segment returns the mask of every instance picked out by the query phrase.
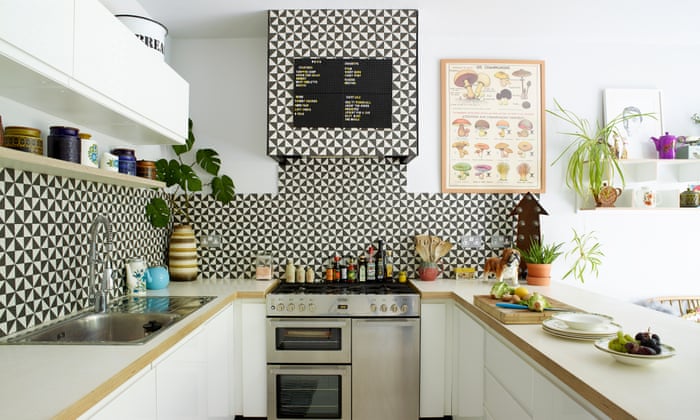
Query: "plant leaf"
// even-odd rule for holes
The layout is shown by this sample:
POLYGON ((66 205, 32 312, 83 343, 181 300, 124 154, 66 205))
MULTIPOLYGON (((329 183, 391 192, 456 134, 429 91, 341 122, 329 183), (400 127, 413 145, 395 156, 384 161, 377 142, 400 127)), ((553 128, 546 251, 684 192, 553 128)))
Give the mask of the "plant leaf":
POLYGON ((208 173, 212 175, 217 176, 221 165, 221 160, 218 153, 215 150, 207 148, 198 150, 196 154, 196 162, 208 173))
POLYGON ((235 192, 235 187, 233 181, 228 175, 224 175, 220 177, 214 177, 211 182, 212 194, 215 199, 225 204, 233 200, 235 192))
POLYGON ((153 226, 158 227, 166 227, 170 220, 170 209, 167 203, 164 199, 156 197, 151 199, 151 201, 147 204, 146 209, 146 215, 149 221, 153 226))
POLYGON ((182 177, 180 169, 180 164, 177 160, 173 159, 169 161, 165 159, 161 159, 156 162, 157 180, 165 182, 168 187, 175 185, 181 185, 182 177))
POLYGON ((194 192, 202 190, 202 182, 200 178, 190 166, 184 165, 179 165, 179 169, 181 174, 181 179, 180 186, 186 191, 194 192))
POLYGON ((191 117, 188 121, 188 137, 184 145, 176 145, 172 146, 173 151, 178 155, 189 152, 192 148, 195 142, 195 138, 192 130, 193 124, 191 117))

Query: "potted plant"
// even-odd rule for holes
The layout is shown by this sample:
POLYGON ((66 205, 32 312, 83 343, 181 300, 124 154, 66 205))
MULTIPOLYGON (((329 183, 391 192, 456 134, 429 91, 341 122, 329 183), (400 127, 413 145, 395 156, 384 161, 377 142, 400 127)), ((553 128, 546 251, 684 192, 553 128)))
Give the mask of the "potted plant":
POLYGON ((595 126, 590 125, 589 121, 562 107, 555 99, 555 109, 548 109, 547 113, 570 124, 574 131, 562 133, 571 136, 573 140, 552 163, 554 165, 567 154, 571 153, 566 168, 566 185, 577 193, 586 204, 591 195, 597 206, 612 205, 621 191, 612 186, 617 176, 624 189, 625 181, 623 172, 617 161, 617 153, 611 142, 615 137, 622 138, 617 125, 631 119, 647 116, 655 118, 651 113, 620 114, 603 125, 596 121, 595 126))
POLYGON ((575 257, 574 261, 571 267, 562 278, 566 278, 571 275, 582 283, 585 282, 584 274, 589 271, 597 277, 599 273, 598 268, 601 263, 601 257, 604 257, 601 247, 593 231, 581 235, 574 229, 574 236, 572 240, 573 247, 565 254, 567 259, 571 256, 575 257))
POLYGON ((543 242, 541 238, 532 237, 529 246, 525 249, 519 249, 522 258, 527 264, 527 283, 531 285, 549 285, 551 278, 551 265, 563 252, 559 250, 565 244, 561 243, 551 243, 547 244, 543 242))
POLYGON ((218 152, 210 148, 198 149, 195 153, 195 160, 190 163, 185 163, 182 156, 193 150, 195 139, 192 129, 193 123, 189 118, 188 139, 184 145, 171 146, 177 159, 161 159, 156 162, 157 179, 166 183, 168 193, 166 199, 159 197, 152 198, 146 207, 146 214, 149 221, 154 227, 167 227, 175 213, 185 222, 174 227, 169 246, 169 264, 171 279, 177 281, 187 281, 196 279, 198 273, 197 262, 196 241, 192 227, 191 203, 194 193, 202 191, 203 185, 202 180, 195 170, 196 166, 213 177, 208 184, 211 188, 211 195, 217 200, 223 203, 229 203, 234 197, 234 183, 228 175, 219 175, 221 163, 218 152))

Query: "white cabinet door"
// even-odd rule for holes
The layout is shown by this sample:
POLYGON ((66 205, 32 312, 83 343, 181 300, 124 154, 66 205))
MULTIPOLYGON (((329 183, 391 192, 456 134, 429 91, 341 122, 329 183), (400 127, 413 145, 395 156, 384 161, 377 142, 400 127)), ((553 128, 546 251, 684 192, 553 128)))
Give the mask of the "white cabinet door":
POLYGON ((486 334, 485 343, 485 367, 508 393, 520 404, 527 413, 533 413, 533 377, 534 373, 533 368, 512 350, 491 334, 486 334))
POLYGON ((209 418, 233 418, 235 411, 233 403, 233 383, 234 379, 233 366, 234 344, 233 331, 233 323, 234 319, 233 306, 229 305, 206 325, 207 349, 207 374, 208 414, 209 418))
POLYGON ((200 328, 187 337, 161 361, 156 364, 156 380, 158 415, 160 419, 207 419, 207 341, 204 329, 200 328))
POLYGON ((446 363, 447 353, 446 349, 447 337, 447 305, 443 303, 422 303, 421 308, 421 331, 420 358, 421 362, 420 373, 420 417, 445 417, 445 399, 450 397, 450 390, 446 386, 446 363))
POLYGON ((240 336, 237 335, 236 345, 240 345, 240 368, 241 376, 240 387, 242 394, 242 413, 244 417, 267 417, 267 374, 265 322, 266 313, 264 300, 250 300, 242 301, 240 308, 240 336))
POLYGON ((452 407, 452 417, 456 420, 471 418, 482 418, 484 414, 483 408, 484 400, 484 356, 485 334, 484 329, 470 316, 461 308, 455 305, 453 311, 453 351, 452 370, 453 374, 452 407))
POLYGON ((9 44, 30 56, 24 58, 14 55, 26 65, 41 73, 45 73, 43 66, 31 61, 31 57, 67 75, 72 74, 73 56, 73 26, 74 0, 21 0, 0 0, 0 50, 11 47, 1 41, 5 41, 9 44))
POLYGON ((538 373, 535 373, 534 380, 534 411, 533 420, 561 419, 574 420, 588 420, 597 418, 590 413, 550 381, 538 373))
POLYGON ((486 370, 484 376, 484 406, 488 418, 495 420, 529 420, 531 417, 518 403, 512 396, 490 372, 486 370))
MULTIPOLYGON (((100 408, 97 408, 98 411, 92 415, 88 412, 83 418, 88 418, 98 420, 121 420, 125 419, 142 420, 155 420, 159 417, 157 416, 156 397, 156 381, 155 372, 148 367, 144 371, 115 391, 113 399, 100 408)), ((107 400, 112 397, 108 397, 104 400, 107 400)))

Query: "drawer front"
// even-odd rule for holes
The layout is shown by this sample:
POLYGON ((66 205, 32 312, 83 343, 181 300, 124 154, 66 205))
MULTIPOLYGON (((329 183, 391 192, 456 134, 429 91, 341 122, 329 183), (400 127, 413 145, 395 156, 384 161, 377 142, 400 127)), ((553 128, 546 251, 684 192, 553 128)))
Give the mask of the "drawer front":
POLYGON ((529 413, 533 413, 533 369, 515 353, 490 334, 486 334, 485 359, 485 367, 509 394, 529 413))

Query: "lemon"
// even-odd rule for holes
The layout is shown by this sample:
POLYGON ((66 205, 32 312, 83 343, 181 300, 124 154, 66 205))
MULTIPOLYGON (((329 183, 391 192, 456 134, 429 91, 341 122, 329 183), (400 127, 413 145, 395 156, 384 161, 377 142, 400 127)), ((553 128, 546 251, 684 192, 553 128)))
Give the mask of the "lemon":
POLYGON ((529 293, 528 289, 523 286, 519 286, 514 290, 514 294, 521 298, 522 299, 526 297, 529 293))

